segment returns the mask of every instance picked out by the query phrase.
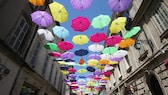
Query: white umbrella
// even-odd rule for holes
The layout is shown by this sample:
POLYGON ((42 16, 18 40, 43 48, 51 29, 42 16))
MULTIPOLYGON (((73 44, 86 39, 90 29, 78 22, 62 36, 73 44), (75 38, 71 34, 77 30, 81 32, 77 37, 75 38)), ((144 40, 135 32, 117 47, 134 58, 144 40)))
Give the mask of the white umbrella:
POLYGON ((95 52, 101 52, 104 48, 104 46, 96 43, 89 45, 88 48, 90 51, 95 52))
POLYGON ((49 30, 45 29, 38 29, 37 32, 39 35, 43 35, 44 36, 46 40, 51 41, 55 40, 54 39, 54 36, 53 35, 49 30))
POLYGON ((100 55, 101 59, 110 59, 111 57, 111 55, 107 54, 102 54, 100 55))
POLYGON ((126 56, 128 53, 128 51, 124 50, 119 50, 112 55, 114 58, 120 58, 126 56))
POLYGON ((114 67, 109 65, 106 65, 104 69, 104 71, 108 71, 114 69, 114 67))

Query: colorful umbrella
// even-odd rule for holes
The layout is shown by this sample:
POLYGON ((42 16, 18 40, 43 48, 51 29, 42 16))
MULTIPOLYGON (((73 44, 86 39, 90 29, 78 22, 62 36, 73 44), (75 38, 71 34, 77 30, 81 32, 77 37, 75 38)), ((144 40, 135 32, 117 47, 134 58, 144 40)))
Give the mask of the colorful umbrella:
POLYGON ((104 74, 107 78, 108 77, 113 73, 109 71, 105 71, 107 72, 103 72, 103 76, 104 74))
POLYGON ((110 8, 113 12, 121 12, 127 10, 130 6, 132 2, 132 0, 109 0, 108 3, 108 4, 110 8))
POLYGON ((122 48, 127 48, 135 43, 135 40, 131 38, 127 38, 129 39, 121 40, 120 44, 119 42, 119 47, 122 48))
POLYGON ((93 59, 100 60, 100 58, 101 58, 99 54, 90 54, 89 57, 89 59, 93 59))
POLYGON ((73 44, 69 43, 71 42, 65 41, 61 41, 57 43, 59 49, 62 50, 66 50, 64 51, 71 50, 73 48, 73 44))
POLYGON ((65 75, 68 75, 69 73, 69 72, 65 70, 61 70, 61 73, 65 75))
POLYGON ((64 66, 61 66, 60 69, 63 70, 68 70, 68 67, 64 66))
POLYGON ((118 50, 118 51, 114 53, 112 57, 116 58, 120 58, 125 57, 128 53, 128 51, 124 50, 118 50))
POLYGON ((111 57, 111 59, 109 60, 114 61, 121 61, 123 58, 122 57, 120 58, 111 57))
POLYGON ((115 47, 108 47, 104 48, 105 49, 101 52, 104 54, 115 54, 113 53, 117 52, 118 49, 115 47))
POLYGON ((96 33, 91 35, 90 40, 92 42, 100 42, 105 40, 107 36, 106 35, 106 34, 102 32, 98 32, 96 33))
POLYGON ((102 71, 97 69, 94 73, 94 74, 99 76, 103 74, 104 73, 100 72, 102 71))
POLYGON ((104 69, 105 66, 101 65, 97 65, 96 68, 99 69, 104 69))
POLYGON ((99 61, 95 59, 91 59, 87 61, 89 67, 90 66, 96 66, 99 62, 99 61))
POLYGON ((110 26, 110 32, 113 33, 117 33, 124 29, 124 28, 126 24, 126 17, 119 17, 113 21, 110 26))
POLYGON ((90 6, 92 2, 92 0, 71 0, 70 2, 73 8, 77 10, 84 10, 90 7, 90 6))
POLYGON ((125 39, 129 38, 135 35, 140 31, 140 27, 138 26, 131 28, 131 30, 127 30, 123 37, 125 39))
POLYGON ((45 11, 36 11, 32 13, 31 12, 31 17, 33 22, 39 26, 46 27, 50 26, 53 22, 52 16, 45 11))
POLYGON ((85 61, 83 58, 81 58, 78 63, 81 65, 83 65, 85 61))
POLYGON ((89 45, 88 48, 90 51, 95 52, 101 52, 104 48, 104 46, 96 43, 89 45))
POLYGON ((55 40, 54 39, 54 36, 53 35, 49 30, 45 29, 38 29, 37 32, 39 35, 43 35, 44 36, 46 40, 51 41, 55 40))
POLYGON ((57 2, 52 2, 54 3, 50 3, 49 6, 50 10, 54 20, 59 22, 63 22, 67 21, 68 17, 68 15, 67 11, 63 5, 57 2))
POLYGON ((79 68, 78 73, 82 73, 81 74, 88 72, 87 71, 86 69, 80 69, 79 68))
POLYGON ((68 62, 75 62, 75 60, 71 59, 66 59, 63 61, 68 62))
POLYGON ((75 62, 66 62, 66 65, 72 66, 77 65, 75 62))
POLYGON ((104 65, 109 64, 110 60, 106 59, 102 59, 98 61, 100 62, 99 63, 104 65))
POLYGON ((111 57, 111 55, 107 54, 102 54, 100 55, 101 59, 110 59, 111 57))
POLYGON ((88 29, 90 25, 90 24, 89 20, 85 17, 78 16, 78 17, 72 20, 71 27, 76 31, 82 32, 88 29))
POLYGON ((89 53, 88 50, 82 49, 78 49, 80 50, 76 50, 75 53, 76 56, 83 56, 88 54, 89 53))
POLYGON ((68 77, 72 78, 76 78, 78 76, 75 74, 69 74, 68 77))
POLYGON ((65 28, 61 26, 55 26, 53 29, 53 33, 60 38, 66 39, 65 38, 69 37, 69 31, 65 28))
POLYGON ((79 79, 78 82, 79 85, 85 85, 86 84, 86 80, 84 79, 79 79))
POLYGON ((74 68, 70 68, 67 70, 71 73, 75 73, 76 71, 76 69, 74 68))
POLYGON ((92 79, 95 77, 93 74, 89 74, 88 76, 87 74, 87 78, 92 79))
POLYGON ((95 28, 96 28, 100 29, 105 27, 108 26, 111 20, 111 18, 107 15, 101 15, 94 17, 92 20, 91 25, 95 28))
POLYGON ((57 58, 61 56, 61 53, 57 52, 51 52, 53 53, 49 53, 49 55, 57 58))
POLYGON ((88 71, 93 72, 95 71, 95 68, 90 66, 88 66, 87 69, 88 71))
POLYGON ((114 35, 116 36, 111 36, 107 38, 105 42, 106 44, 106 45, 110 46, 114 46, 114 45, 119 43, 122 39, 122 37, 118 35, 114 35))
POLYGON ((116 61, 111 61, 110 60, 109 65, 115 65, 119 63, 116 61))
POLYGON ((45 0, 29 0, 29 2, 35 6, 43 6, 45 2, 45 0))
POLYGON ((106 65, 104 69, 104 71, 109 71, 114 69, 114 67, 109 65, 106 65))
POLYGON ((48 43, 44 45, 45 48, 50 50, 53 51, 58 51, 59 49, 55 43, 48 43))
POLYGON ((88 35, 77 35, 72 38, 73 43, 80 45, 87 44, 89 40, 90 39, 86 36, 88 35))
POLYGON ((69 59, 73 58, 75 54, 72 52, 66 52, 62 54, 61 55, 60 57, 64 59, 69 59))

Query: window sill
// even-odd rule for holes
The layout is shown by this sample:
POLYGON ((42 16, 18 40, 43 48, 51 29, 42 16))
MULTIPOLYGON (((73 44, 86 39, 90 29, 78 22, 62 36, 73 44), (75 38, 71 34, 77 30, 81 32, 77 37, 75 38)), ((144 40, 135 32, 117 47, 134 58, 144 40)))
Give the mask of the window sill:
POLYGON ((161 37, 160 35, 161 41, 165 38, 166 40, 168 37, 168 29, 163 33, 162 33, 161 37))
POLYGON ((131 72, 132 68, 132 66, 128 66, 130 67, 126 70, 127 73, 131 72))
POLYGON ((147 50, 142 54, 140 55, 139 60, 142 61, 147 58, 148 50, 147 50))

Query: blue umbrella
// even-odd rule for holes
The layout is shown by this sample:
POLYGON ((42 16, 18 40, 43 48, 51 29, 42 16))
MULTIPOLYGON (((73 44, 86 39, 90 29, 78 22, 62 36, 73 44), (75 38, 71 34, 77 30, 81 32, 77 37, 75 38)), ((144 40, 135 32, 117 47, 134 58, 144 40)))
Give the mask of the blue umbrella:
POLYGON ((60 69, 63 70, 68 70, 68 67, 64 66, 61 66, 60 69))
POLYGON ((78 56, 83 56, 88 54, 89 53, 88 50, 82 49, 78 49, 80 50, 75 51, 75 55, 78 56))
POLYGON ((75 62, 75 60, 70 59, 66 59, 63 61, 68 62, 75 62))
POLYGON ((61 26, 55 26, 53 29, 53 33, 60 38, 66 39, 65 38, 69 37, 69 31, 65 28, 61 26))
POLYGON ((86 76, 77 76, 80 78, 86 78, 86 76))
POLYGON ((87 69, 88 71, 93 72, 95 71, 95 68, 90 66, 88 66, 87 69))

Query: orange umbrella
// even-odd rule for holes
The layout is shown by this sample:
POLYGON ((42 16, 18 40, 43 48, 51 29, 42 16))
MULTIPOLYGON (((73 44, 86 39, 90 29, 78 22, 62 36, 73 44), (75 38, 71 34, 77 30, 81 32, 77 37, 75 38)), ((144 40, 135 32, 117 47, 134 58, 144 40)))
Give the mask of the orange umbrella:
POLYGON ((79 64, 82 65, 83 65, 85 61, 84 60, 82 57, 79 61, 79 64))
POLYGON ((45 0, 29 0, 29 2, 35 6, 43 6, 45 2, 45 0))
POLYGON ((121 40, 120 44, 119 42, 119 47, 122 48, 126 48, 134 44, 135 42, 135 40, 131 38, 127 38, 129 39, 121 40))
POLYGON ((110 61, 107 59, 103 59, 99 60, 100 65, 101 64, 106 64, 104 65, 109 64, 110 61))
POLYGON ((106 81, 110 79, 107 77, 102 77, 101 81, 102 80, 105 80, 106 81))

